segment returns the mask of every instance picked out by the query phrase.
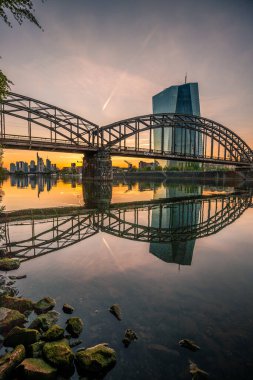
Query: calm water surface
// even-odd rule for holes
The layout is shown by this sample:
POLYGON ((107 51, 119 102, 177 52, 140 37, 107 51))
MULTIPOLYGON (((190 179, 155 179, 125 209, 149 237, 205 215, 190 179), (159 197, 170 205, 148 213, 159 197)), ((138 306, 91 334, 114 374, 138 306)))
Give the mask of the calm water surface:
MULTIPOLYGON (((62 303, 69 303, 75 307, 75 315, 84 319, 83 345, 87 347, 105 341, 117 350, 117 365, 106 376, 107 380, 132 379, 189 379, 188 360, 194 361, 214 379, 252 379, 253 367, 253 279, 253 237, 252 230, 253 210, 250 206, 250 194, 230 197, 223 195, 234 190, 233 186, 226 186, 187 184, 167 184, 144 182, 114 184, 112 188, 102 192, 105 200, 117 205, 115 210, 104 209, 94 213, 84 213, 80 216, 60 215, 56 224, 56 217, 48 216, 35 221, 27 220, 7 222, 8 238, 3 239, 2 244, 14 243, 13 251, 25 260, 14 274, 27 274, 28 278, 17 282, 20 294, 35 300, 47 295, 57 299, 56 310, 61 311, 62 303), (163 198, 201 195, 208 197, 204 201, 169 204, 151 202, 163 198), (126 328, 132 328, 140 338, 126 349, 121 342, 126 328), (183 338, 193 339, 201 347, 200 351, 193 353, 179 346, 178 341, 183 338), (119 322, 107 310, 114 303, 120 303, 124 319, 119 322), (120 208, 119 202, 147 201, 146 205, 120 208), (32 225, 35 236, 36 247, 31 245, 32 225), (52 243, 52 235, 60 238, 52 243), (36 240, 39 235, 41 244, 36 240), (208 195, 218 196, 212 199, 208 195)), ((1 185, 1 203, 7 211, 31 208, 42 208, 65 206, 81 206, 90 201, 92 191, 76 178, 63 180, 39 178, 30 180, 19 178, 10 178, 1 185)), ((61 323, 68 318, 61 313, 61 323)))

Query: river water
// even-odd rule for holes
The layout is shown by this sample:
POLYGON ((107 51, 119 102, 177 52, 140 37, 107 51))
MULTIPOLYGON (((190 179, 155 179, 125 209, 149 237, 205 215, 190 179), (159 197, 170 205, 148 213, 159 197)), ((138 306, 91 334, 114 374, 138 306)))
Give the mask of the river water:
POLYGON ((151 182, 120 182, 101 188, 82 184, 81 179, 33 178, 11 177, 1 183, 1 204, 7 211, 31 209, 2 222, 2 243, 12 254, 20 257, 22 261, 21 267, 12 274, 27 274, 27 278, 17 282, 18 294, 37 300, 47 295, 56 299, 56 309, 61 313, 60 324, 64 324, 67 317, 61 310, 63 303, 70 303, 75 309, 75 315, 83 319, 85 326, 82 337, 85 348, 105 341, 117 351, 117 364, 106 376, 107 380, 190 379, 188 361, 192 360, 201 368, 209 373, 212 379, 253 379, 253 285, 253 248, 251 190, 247 189, 237 194, 238 187, 213 184, 206 185, 151 182), (202 348, 194 353, 178 345, 178 341, 184 338, 192 339, 202 348), (121 342, 127 328, 133 329, 139 338, 127 348, 121 342), (122 321, 118 321, 107 309, 114 303, 119 303, 122 311, 122 321))

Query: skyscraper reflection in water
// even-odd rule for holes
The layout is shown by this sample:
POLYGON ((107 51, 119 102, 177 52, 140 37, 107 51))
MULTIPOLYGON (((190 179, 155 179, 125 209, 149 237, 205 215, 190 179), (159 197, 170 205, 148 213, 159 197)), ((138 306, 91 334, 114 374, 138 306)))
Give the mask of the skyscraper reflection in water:
MULTIPOLYGON (((183 203, 176 203, 172 208, 162 209, 161 213, 159 209, 154 209, 152 212, 152 227, 159 228, 171 228, 175 229, 185 227, 192 227, 192 230, 196 229, 199 219, 200 207, 202 206, 198 203, 191 203, 187 204, 183 203)), ((150 243, 150 252, 162 260, 169 263, 175 263, 181 265, 191 265, 195 244, 195 238, 194 240, 182 241, 175 241, 167 243, 150 243)), ((202 189, 200 186, 190 185, 182 185, 179 187, 159 188, 154 195, 154 199, 188 196, 198 195, 202 195, 202 189)))

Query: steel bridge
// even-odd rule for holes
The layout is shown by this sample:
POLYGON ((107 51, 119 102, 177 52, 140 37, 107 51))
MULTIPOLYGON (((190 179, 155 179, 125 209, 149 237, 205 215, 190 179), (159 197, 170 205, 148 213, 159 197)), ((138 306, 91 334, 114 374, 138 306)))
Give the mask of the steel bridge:
POLYGON ((32 210, 21 210, 17 212, 10 212, 3 214, 0 219, 0 232, 2 245, 7 251, 7 255, 18 257, 23 261, 54 252, 77 243, 91 237, 100 232, 110 234, 121 238, 150 243, 154 242, 161 243, 180 241, 187 241, 200 238, 214 234, 226 227, 240 217, 248 207, 252 207, 252 194, 248 193, 240 194, 225 194, 194 197, 186 199, 160 200, 126 204, 111 205, 107 210, 100 210, 96 209, 90 210, 80 207, 72 207, 32 210), (176 214, 176 219, 172 216, 176 214))
MULTIPOLYGON (((5 148, 71 152, 82 153, 88 157, 93 157, 95 153, 100 153, 99 161, 101 161, 101 152, 104 161, 111 156, 127 156, 143 158, 149 158, 225 164, 251 168, 253 163, 253 153, 248 144, 233 131, 218 123, 209 119, 190 115, 172 114, 153 114, 134 117, 101 127, 79 116, 44 102, 26 96, 13 93, 9 93, 8 97, 0 104, 0 144, 5 148), (181 143, 172 142, 170 151, 166 150, 166 141, 169 135, 173 137, 180 128, 181 143), (160 130, 160 146, 154 147, 153 130, 160 130), (189 146, 185 145, 187 138, 190 139, 189 146), (192 138, 197 134, 198 138, 192 138)), ((107 178, 106 172, 103 177, 107 178)), ((94 167, 94 162, 90 165, 94 167)), ((101 174, 101 170, 97 171, 101 174)))

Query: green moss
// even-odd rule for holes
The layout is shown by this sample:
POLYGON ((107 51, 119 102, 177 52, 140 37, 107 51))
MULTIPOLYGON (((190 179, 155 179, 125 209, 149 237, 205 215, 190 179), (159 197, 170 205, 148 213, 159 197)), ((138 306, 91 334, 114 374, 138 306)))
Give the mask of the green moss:
POLYGON ((4 340, 4 345, 10 347, 14 347, 19 344, 23 344, 25 346, 32 344, 38 341, 40 335, 38 331, 34 329, 22 328, 21 328, 17 326, 10 331, 4 340))
POLYGON ((64 329, 57 325, 53 325, 53 326, 49 328, 47 332, 45 333, 44 338, 47 341, 54 341, 62 339, 64 335, 64 329))
POLYGON ((22 345, 18 345, 12 352, 5 355, 0 359, 0 379, 10 379, 12 374, 15 369, 22 361, 25 357, 25 347, 22 345))
POLYGON ((66 322, 67 326, 66 327, 67 333, 68 331, 70 335, 71 334, 72 337, 78 337, 81 333, 83 329, 83 321, 78 317, 71 317, 73 318, 69 318, 66 322))
POLYGON ((3 258, 5 259, 0 259, 0 270, 6 271, 15 270, 13 269, 18 269, 20 265, 20 260, 12 258, 3 258))
POLYGON ((44 297, 44 298, 40 300, 36 303, 34 305, 34 309, 36 313, 40 314, 45 313, 50 310, 53 309, 56 303, 54 299, 50 297, 44 297))
POLYGON ((116 351, 104 344, 97 344, 99 345, 82 350, 78 351, 76 355, 76 362, 78 370, 80 374, 87 372, 106 372, 115 365, 116 361, 116 351))
POLYGON ((29 328, 33 328, 39 330, 47 331, 52 325, 56 323, 59 317, 59 313, 55 311, 50 311, 44 314, 41 314, 31 322, 29 328))
POLYGON ((9 331, 12 327, 17 326, 21 326, 26 322, 26 318, 24 314, 23 314, 18 311, 2 307, 0 307, 0 333, 5 333, 9 331))
POLYGON ((46 360, 47 361, 52 365, 59 369, 66 370, 66 371, 71 370, 72 370, 73 366, 74 355, 66 340, 60 340, 62 341, 52 342, 46 343, 43 348, 43 354, 46 360))
POLYGON ((24 298, 20 298, 8 296, 4 295, 6 296, 1 297, 0 301, 2 306, 7 308, 17 310, 23 313, 25 311, 32 311, 33 309, 33 303, 31 300, 24 298))

